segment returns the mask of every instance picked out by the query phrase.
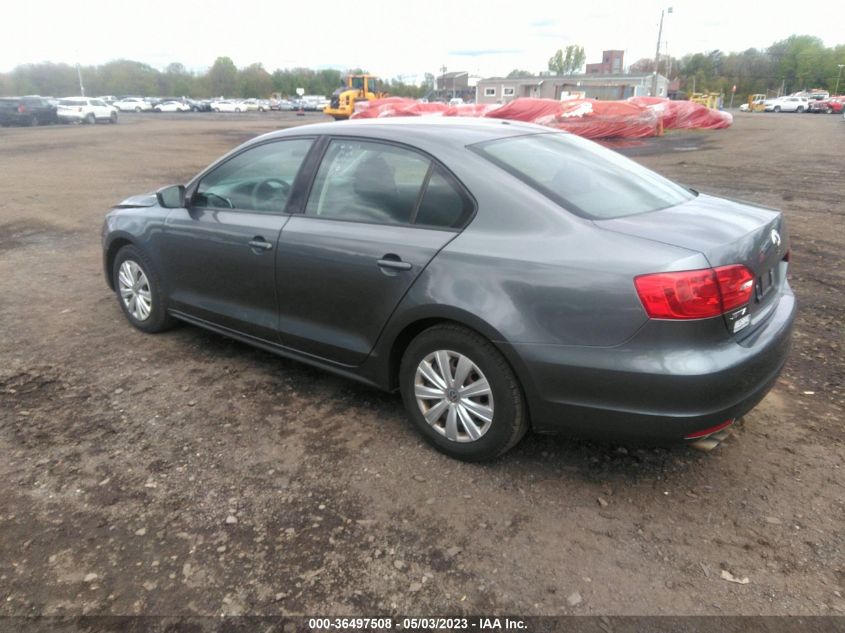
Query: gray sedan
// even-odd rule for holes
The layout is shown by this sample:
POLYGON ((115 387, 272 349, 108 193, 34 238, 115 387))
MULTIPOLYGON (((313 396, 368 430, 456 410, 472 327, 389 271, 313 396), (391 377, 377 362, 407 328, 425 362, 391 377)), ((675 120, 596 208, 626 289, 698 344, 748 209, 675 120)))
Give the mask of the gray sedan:
POLYGON ((786 360, 796 305, 786 278, 790 238, 781 212, 699 193, 676 184, 597 144, 546 128, 509 121, 415 118, 310 125, 264 135, 231 151, 187 183, 125 200, 106 215, 103 237, 105 276, 130 324, 148 333, 159 332, 181 320, 385 390, 400 390, 412 424, 435 448, 464 461, 495 458, 514 446, 528 430, 653 441, 696 439, 716 433, 754 407, 772 386, 786 360))

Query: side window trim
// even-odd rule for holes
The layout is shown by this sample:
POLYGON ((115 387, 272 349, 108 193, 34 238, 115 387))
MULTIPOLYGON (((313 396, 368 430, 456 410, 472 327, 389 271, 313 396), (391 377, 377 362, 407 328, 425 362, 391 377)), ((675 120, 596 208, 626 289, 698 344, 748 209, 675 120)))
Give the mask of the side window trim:
MULTIPOLYGON (((193 208, 193 200, 202 181, 215 170, 250 150, 267 145, 299 140, 313 140, 312 144, 307 155, 300 167, 284 209, 272 215, 290 215, 296 211, 289 211, 297 186, 305 171, 305 167, 311 159, 314 151, 319 142, 323 137, 311 134, 309 135, 274 138, 260 143, 252 144, 231 155, 227 155, 211 164, 202 172, 193 178, 186 186, 186 198, 188 202, 187 209, 193 208)), ((209 206, 202 209, 237 213, 269 213, 245 209, 209 206)))
POLYGON ((431 177, 437 166, 434 160, 430 160, 428 169, 422 183, 408 224, 412 226, 415 226, 420 207, 423 199, 428 188, 431 177))

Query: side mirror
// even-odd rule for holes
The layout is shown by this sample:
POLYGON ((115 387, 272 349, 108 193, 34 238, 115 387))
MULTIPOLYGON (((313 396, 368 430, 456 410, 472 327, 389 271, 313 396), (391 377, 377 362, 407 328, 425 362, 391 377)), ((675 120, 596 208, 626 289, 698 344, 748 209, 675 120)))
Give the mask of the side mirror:
POLYGON ((173 185, 157 190, 156 196, 159 206, 170 209, 180 208, 184 208, 185 204, 185 200, 186 190, 184 185, 173 185))

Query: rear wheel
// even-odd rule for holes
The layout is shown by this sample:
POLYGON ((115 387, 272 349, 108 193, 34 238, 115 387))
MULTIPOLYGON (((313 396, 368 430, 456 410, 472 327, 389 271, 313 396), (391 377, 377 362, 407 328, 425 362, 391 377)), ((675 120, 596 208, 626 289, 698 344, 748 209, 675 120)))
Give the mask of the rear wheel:
POLYGON ((797 108, 797 112, 800 113, 802 113, 804 111, 804 107, 802 106, 798 106, 797 108))
POLYGON ((778 114, 781 110, 781 107, 779 106, 775 106, 774 108, 774 112, 778 112, 778 114))
POLYGON ((154 333, 166 330, 174 325, 175 321, 167 312, 165 299, 157 273, 149 260, 137 247, 129 245, 124 247, 118 252, 113 265, 113 279, 118 302, 126 317, 133 326, 147 333, 154 333))
POLYGON ((93 113, 89 113, 85 118, 85 123, 88 124, 95 124, 96 122, 96 118, 94 114, 93 113))
POLYGON ((112 124, 116 124, 118 121, 118 116, 116 112, 112 112, 109 118, 109 122, 112 124))
POLYGON ((426 330, 411 342, 402 359, 399 378, 403 400, 412 423, 430 444, 451 457, 467 461, 482 461, 496 458, 515 446, 526 433, 528 425, 524 400, 517 378, 501 353, 487 340, 476 332, 457 325, 439 325, 426 330))
POLYGON ((141 112, 141 108, 138 106, 137 105, 134 109, 134 110, 136 113, 140 113, 141 112))
POLYGON ((30 126, 34 127, 39 125, 39 123, 38 119, 36 115, 32 115, 30 118, 29 123, 30 126))

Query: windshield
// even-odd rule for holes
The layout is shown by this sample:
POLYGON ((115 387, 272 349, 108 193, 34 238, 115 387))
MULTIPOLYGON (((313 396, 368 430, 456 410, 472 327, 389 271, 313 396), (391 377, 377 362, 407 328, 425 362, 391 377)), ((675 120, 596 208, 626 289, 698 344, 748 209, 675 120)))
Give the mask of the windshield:
POLYGON ((610 219, 652 211, 677 205, 694 197, 693 193, 611 150, 585 139, 570 134, 551 133, 507 138, 474 145, 471 149, 517 177, 573 213, 592 219, 610 219))

